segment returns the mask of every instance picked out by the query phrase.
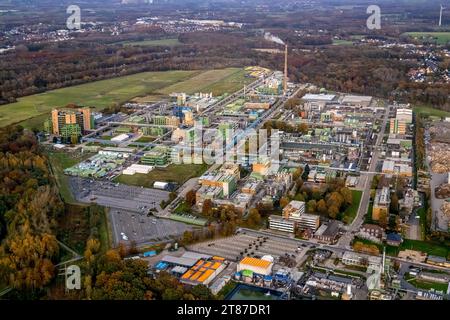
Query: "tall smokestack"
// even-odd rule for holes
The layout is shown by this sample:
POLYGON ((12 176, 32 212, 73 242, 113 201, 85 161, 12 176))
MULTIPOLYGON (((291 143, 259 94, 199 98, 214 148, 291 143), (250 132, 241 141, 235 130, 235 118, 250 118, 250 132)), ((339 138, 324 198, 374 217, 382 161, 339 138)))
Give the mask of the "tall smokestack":
POLYGON ((289 46, 285 45, 285 53, 284 70, 284 74, 283 89, 283 93, 285 94, 287 93, 287 89, 288 73, 288 47, 289 46))

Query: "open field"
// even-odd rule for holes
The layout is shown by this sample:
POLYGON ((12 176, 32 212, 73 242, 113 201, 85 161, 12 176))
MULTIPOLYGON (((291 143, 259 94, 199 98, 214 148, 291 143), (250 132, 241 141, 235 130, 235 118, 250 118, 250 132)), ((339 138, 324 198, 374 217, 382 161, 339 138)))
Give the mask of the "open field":
POLYGON ((214 70, 207 71, 190 78, 186 80, 164 88, 159 90, 158 93, 167 95, 173 92, 185 92, 189 94, 200 92, 212 92, 214 96, 221 95, 225 93, 230 93, 241 89, 246 84, 250 83, 254 80, 245 76, 245 70, 238 68, 226 68, 228 69, 214 70))
POLYGON ((450 116, 450 112, 445 111, 430 107, 426 106, 415 106, 413 109, 415 113, 423 115, 433 116, 440 117, 446 117, 450 116))
POLYGON ((440 291, 447 292, 448 284, 449 283, 442 283, 427 281, 413 277, 407 280, 407 281, 414 286, 419 289, 429 290, 434 289, 438 291, 440 291))
POLYGON ((427 253, 431 255, 439 256, 448 258, 450 251, 450 246, 443 243, 439 243, 427 241, 414 240, 404 239, 403 243, 398 247, 386 246, 386 253, 390 255, 397 256, 399 251, 407 249, 421 251, 427 253))
POLYGON ((352 222, 356 216, 358 211, 360 202, 362 197, 362 191, 358 190, 352 190, 352 194, 353 198, 352 205, 348 208, 346 210, 343 214, 343 216, 342 221, 348 224, 352 223, 352 222))
POLYGON ((353 45, 353 41, 346 40, 342 40, 338 39, 340 40, 333 40, 332 46, 333 45, 338 46, 342 45, 349 46, 353 45))
POLYGON ((143 136, 141 137, 137 140, 136 141, 136 142, 140 142, 145 143, 154 141, 157 138, 155 137, 147 136, 143 136))
POLYGON ((121 44, 125 46, 175 46, 183 44, 177 40, 179 39, 175 38, 170 38, 168 39, 151 40, 133 41, 129 41, 119 42, 115 44, 121 44))
POLYGON ((208 165, 204 164, 200 165, 193 164, 187 165, 188 164, 176 165, 172 164, 165 168, 154 168, 151 172, 147 174, 121 175, 114 180, 117 182, 122 183, 128 185, 139 186, 143 186, 148 188, 152 188, 155 181, 172 182, 176 183, 180 185, 186 181, 192 178, 197 177, 204 173, 207 169, 208 165))
MULTIPOLYGON (((403 243, 398 247, 386 245, 386 254, 393 256, 397 256, 399 251, 407 249, 421 251, 432 255, 444 257, 448 257, 450 253, 450 247, 444 244, 426 241, 414 240, 404 239, 403 243)), ((363 244, 370 245, 374 245, 378 247, 381 253, 383 250, 383 244, 375 243, 375 242, 357 237, 354 241, 362 242, 363 244)))
POLYGON ((0 124, 4 126, 38 116, 49 113, 52 108, 64 106, 71 103, 95 107, 98 111, 115 103, 123 103, 134 97, 149 94, 157 90, 187 79, 201 72, 198 71, 168 71, 166 72, 148 72, 127 76, 93 82, 76 86, 54 90, 43 93, 21 98, 15 103, 0 106, 0 124))
POLYGON ((0 106, 0 126, 6 126, 17 122, 28 128, 40 128, 51 110, 56 107, 62 107, 71 103, 93 107, 98 110, 116 104, 123 103, 137 97, 142 100, 155 101, 167 94, 177 91, 190 93, 199 92, 211 92, 215 95, 220 95, 226 92, 233 92, 243 87, 244 83, 250 83, 252 79, 245 77, 245 70, 238 68, 228 68, 219 70, 197 71, 180 71, 148 72, 93 82, 76 86, 54 90, 18 99, 18 102, 0 106))
POLYGON ((419 40, 435 42, 440 45, 444 45, 448 43, 450 40, 450 32, 406 32, 408 33, 404 33, 404 35, 407 35, 417 40, 419 40))

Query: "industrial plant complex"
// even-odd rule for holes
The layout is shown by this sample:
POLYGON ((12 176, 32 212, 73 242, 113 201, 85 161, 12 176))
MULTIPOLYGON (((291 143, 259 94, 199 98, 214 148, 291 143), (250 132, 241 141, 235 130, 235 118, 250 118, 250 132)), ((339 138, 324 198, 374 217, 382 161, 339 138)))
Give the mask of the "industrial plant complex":
POLYGON ((150 256, 134 256, 148 262, 151 275, 166 271, 187 286, 205 285, 216 295, 233 283, 234 289, 226 295, 228 299, 242 297, 243 292, 255 290, 264 296, 276 299, 308 299, 312 297, 351 299, 369 299, 388 300, 406 296, 418 299, 443 299, 448 290, 424 290, 407 281, 417 268, 417 277, 425 276, 429 269, 444 268, 448 261, 419 250, 410 251, 423 258, 419 262, 403 257, 406 243, 419 238, 417 211, 423 200, 417 188, 414 173, 414 115, 409 105, 386 102, 372 97, 343 94, 306 84, 288 83, 286 46, 284 73, 251 66, 245 70, 250 83, 237 92, 217 97, 209 92, 194 93, 174 92, 164 101, 150 103, 127 102, 118 113, 108 114, 91 111, 89 107, 57 108, 45 123, 46 139, 43 144, 57 152, 81 153, 81 161, 63 170, 77 200, 109 207, 114 243, 129 245, 132 241, 139 246, 166 244, 165 249, 150 256), (236 223, 237 219, 245 222, 231 234, 198 242, 185 239, 215 228, 225 233, 216 223, 236 223))

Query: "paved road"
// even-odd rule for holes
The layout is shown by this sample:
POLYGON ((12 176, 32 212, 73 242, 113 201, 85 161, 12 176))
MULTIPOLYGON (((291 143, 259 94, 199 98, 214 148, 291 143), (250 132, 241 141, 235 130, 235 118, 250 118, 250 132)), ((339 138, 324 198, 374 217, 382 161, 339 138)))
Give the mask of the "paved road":
MULTIPOLYGON (((279 234, 275 234, 268 231, 260 230, 262 231, 252 230, 254 229, 241 228, 241 231, 248 234, 252 234, 262 236, 277 237, 279 238, 292 240, 297 242, 301 245, 304 244, 311 248, 315 247, 316 248, 324 249, 332 251, 336 253, 342 254, 347 251, 356 252, 350 248, 348 249, 338 244, 334 245, 319 245, 311 241, 294 238, 279 234)), ((437 270, 441 271, 450 272, 449 268, 432 265, 424 263, 414 262, 396 257, 388 256, 391 259, 399 262, 403 264, 405 263, 416 267, 420 267, 432 270, 437 270)), ((361 253, 357 253, 363 256, 369 256, 361 253)))
POLYGON ((370 197, 371 184, 374 177, 376 173, 376 169, 379 158, 381 151, 380 147, 382 144, 385 130, 387 125, 389 114, 389 107, 384 102, 385 106, 385 111, 379 135, 378 134, 377 140, 373 149, 373 154, 369 169, 367 172, 362 172, 360 178, 360 182, 364 183, 363 192, 358 210, 357 215, 350 226, 348 228, 348 232, 341 237, 339 241, 340 246, 348 248, 353 238, 353 232, 357 232, 363 223, 365 214, 367 213, 369 207, 370 197))

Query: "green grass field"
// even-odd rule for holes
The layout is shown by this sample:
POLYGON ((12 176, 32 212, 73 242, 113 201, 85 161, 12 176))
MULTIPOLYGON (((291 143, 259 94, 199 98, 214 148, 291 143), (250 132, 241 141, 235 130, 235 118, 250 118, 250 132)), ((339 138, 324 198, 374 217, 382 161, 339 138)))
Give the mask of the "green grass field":
POLYGON ((58 188, 59 192, 65 203, 73 204, 77 203, 72 194, 68 183, 69 177, 64 174, 64 169, 68 168, 88 158, 93 154, 84 154, 75 156, 65 152, 48 152, 47 155, 51 165, 58 188))
POLYGON ((185 92, 189 94, 200 92, 212 92, 215 97, 226 93, 230 93, 241 89, 246 84, 250 83, 254 80, 245 76, 245 70, 238 68, 228 68, 226 69, 206 71, 189 79, 164 88, 158 91, 158 93, 167 95, 173 92, 185 92))
POLYGON ((123 103, 134 97, 149 94, 157 90, 187 79, 202 72, 198 71, 168 71, 166 72, 150 72, 140 73, 133 75, 98 81, 71 87, 54 90, 40 94, 19 98, 18 102, 0 106, 0 125, 4 126, 26 120, 30 118, 49 113, 53 107, 62 107, 71 103, 95 107, 98 111, 115 103, 123 103))
POLYGON ((244 83, 252 82, 251 78, 245 77, 245 70, 238 68, 228 68, 224 69, 203 71, 180 71, 148 72, 93 82, 76 86, 54 90, 40 94, 19 98, 18 102, 0 106, 0 126, 5 126, 15 123, 19 123, 27 128, 40 128, 52 109, 56 107, 63 107, 71 103, 93 107, 100 110, 112 105, 123 103, 137 97, 151 96, 156 95, 162 96, 175 92, 185 92, 189 93, 200 92, 211 92, 215 95, 220 95, 226 92, 233 92, 243 87, 244 83))
POLYGON ((450 246, 434 242, 415 240, 404 239, 403 243, 398 247, 386 246, 386 254, 393 256, 397 256, 399 251, 407 249, 421 251, 427 253, 431 255, 439 256, 448 258, 450 253, 450 246))
POLYGON ((433 289, 440 291, 447 292, 448 284, 446 283, 440 283, 422 280, 423 279, 412 279, 408 280, 408 282, 417 288, 420 289, 428 290, 433 289))
POLYGON ((349 46, 353 45, 353 41, 345 40, 340 40, 342 39, 337 40, 333 39, 333 41, 332 45, 337 46, 349 46))
POLYGON ((406 32, 408 33, 404 33, 404 35, 407 35, 417 40, 419 40, 435 42, 440 45, 444 45, 448 43, 450 40, 450 32, 406 32))
POLYGON ((141 137, 137 140, 135 141, 138 142, 146 143, 154 141, 157 138, 153 137, 147 136, 143 136, 141 137))
POLYGON ((360 202, 362 197, 362 191, 358 190, 352 190, 352 194, 353 198, 352 205, 348 208, 346 210, 343 214, 343 216, 342 221, 348 224, 352 223, 352 222, 356 216, 358 211, 360 202))
POLYGON ((204 173, 207 170, 208 166, 207 164, 196 165, 197 164, 188 164, 176 165, 172 164, 164 168, 156 168, 147 174, 121 175, 116 178, 115 181, 121 183, 129 185, 140 186, 151 188, 155 181, 173 182, 182 185, 186 181, 192 178, 197 177, 204 173))
POLYGON ((450 116, 450 112, 445 111, 430 107, 426 106, 415 106, 413 109, 415 113, 423 115, 441 117, 448 117, 450 116))
POLYGON ((175 38, 168 38, 170 39, 151 40, 133 41, 129 41, 119 42, 115 44, 121 44, 125 46, 151 46, 149 47, 156 46, 175 46, 183 44, 177 40, 179 39, 175 38))

